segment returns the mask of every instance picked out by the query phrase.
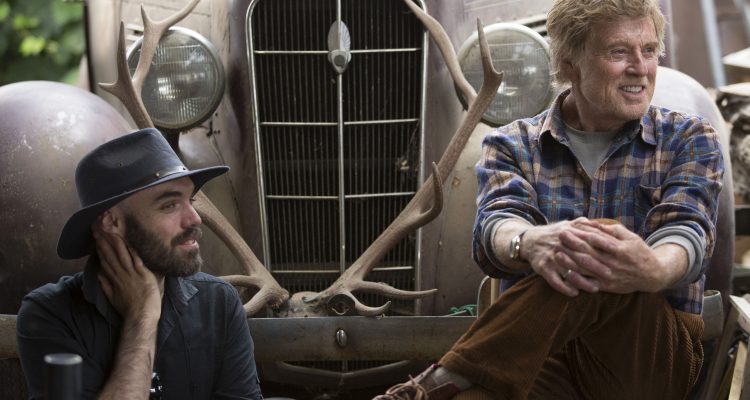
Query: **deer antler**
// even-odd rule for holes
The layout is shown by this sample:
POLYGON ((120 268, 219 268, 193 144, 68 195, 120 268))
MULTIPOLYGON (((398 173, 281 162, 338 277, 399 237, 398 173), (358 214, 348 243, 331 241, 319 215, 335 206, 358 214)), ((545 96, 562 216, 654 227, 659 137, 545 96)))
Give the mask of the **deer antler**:
MULTIPOLYGON (((275 308, 289 298, 288 292, 280 286, 233 227, 202 191, 195 196, 195 207, 206 226, 217 234, 239 261, 248 276, 236 275, 222 277, 229 283, 238 286, 258 288, 258 292, 243 306, 248 315, 255 314, 267 304, 275 308)), ((124 25, 120 23, 119 40, 117 54, 117 66, 118 76, 116 82, 109 84, 99 84, 102 88, 117 97, 125 106, 139 128, 154 127, 153 123, 142 101, 141 94, 142 87, 161 36, 173 25, 189 14, 200 0, 192 0, 189 4, 175 14, 161 21, 153 22, 141 6, 141 13, 144 23, 144 36, 139 61, 131 81, 127 64, 124 34, 124 25)))
MULTIPOLYGON (((364 278, 396 243, 414 229, 427 223, 439 214, 442 203, 442 185, 453 169, 461 152, 486 109, 492 101, 502 80, 503 74, 494 69, 481 22, 478 19, 477 24, 485 79, 478 95, 474 97, 468 96, 470 106, 467 114, 436 167, 433 163, 433 174, 391 224, 349 268, 328 288, 312 297, 302 299, 309 304, 325 304, 331 312, 339 314, 346 312, 353 305, 358 314, 366 316, 380 315, 388 309, 390 302, 378 307, 370 307, 363 304, 354 297, 352 292, 357 291, 381 294, 392 298, 409 299, 419 298, 435 292, 437 289, 413 292, 397 289, 383 283, 364 281, 364 278), (433 206, 429 208, 432 192, 435 199, 433 206)), ((426 20, 425 25, 440 48, 452 50, 442 52, 447 64, 458 66, 456 55, 442 27, 409 0, 404 0, 423 22, 426 20)), ((452 73, 460 87, 463 76, 458 72, 461 78, 457 79, 456 73, 452 73)), ((474 92, 469 85, 470 94, 474 92)))
POLYGON ((447 34, 440 23, 431 16, 418 7, 414 1, 410 0, 404 0, 406 4, 427 29, 441 53, 455 84, 463 94, 468 105, 472 104, 477 96, 477 93, 466 79, 462 72, 453 46, 447 34))
POLYGON ((99 82, 99 86, 116 97, 124 104, 137 126, 141 128, 154 126, 152 121, 142 101, 141 97, 140 90, 136 91, 134 84, 130 77, 129 71, 125 54, 126 53, 124 25, 121 21, 119 32, 116 64, 117 68, 117 78, 115 82, 107 84, 99 82))
POLYGON ((245 310, 248 315, 252 315, 256 313, 266 305, 277 307, 289 297, 288 291, 282 288, 259 260, 241 237, 221 213, 202 192, 197 192, 194 205, 206 226, 216 233, 219 238, 224 242, 232 253, 239 261, 247 275, 238 275, 222 276, 221 278, 235 286, 259 288, 258 292, 244 305, 245 310))

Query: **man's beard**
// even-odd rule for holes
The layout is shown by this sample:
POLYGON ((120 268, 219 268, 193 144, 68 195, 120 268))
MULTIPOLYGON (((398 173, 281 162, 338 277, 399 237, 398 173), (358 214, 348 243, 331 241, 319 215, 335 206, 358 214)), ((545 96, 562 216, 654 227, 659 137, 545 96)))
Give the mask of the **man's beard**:
POLYGON ((170 248, 162 244, 163 239, 143 226, 133 215, 125 214, 126 230, 125 239, 140 257, 146 267, 153 272, 166 276, 183 277, 192 275, 199 271, 203 262, 199 249, 191 250, 183 255, 176 254, 176 246, 188 239, 199 240, 203 233, 199 227, 190 227, 170 241, 170 248))

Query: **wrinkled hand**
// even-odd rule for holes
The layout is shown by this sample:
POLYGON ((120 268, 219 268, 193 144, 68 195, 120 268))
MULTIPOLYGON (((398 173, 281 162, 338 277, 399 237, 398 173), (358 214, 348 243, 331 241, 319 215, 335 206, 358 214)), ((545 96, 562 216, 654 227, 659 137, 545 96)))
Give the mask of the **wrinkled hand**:
POLYGON ((524 236, 524 247, 523 252, 526 259, 536 273, 544 278, 550 286, 561 293, 572 297, 578 295, 579 290, 595 293, 599 288, 595 281, 579 274, 565 274, 569 267, 565 264, 560 263, 557 256, 562 249, 561 234, 565 232, 577 232, 576 223, 582 220, 589 221, 583 217, 573 221, 562 221, 548 225, 539 225, 529 229, 524 236))
POLYGON ((585 281, 592 283, 600 290, 612 293, 629 293, 637 291, 655 292, 663 288, 665 277, 665 271, 655 253, 640 237, 620 224, 606 225, 583 218, 572 221, 573 228, 559 233, 560 245, 559 250, 555 254, 555 260, 566 272, 569 268, 572 272, 567 275, 566 283, 579 287, 585 281))
POLYGON ((105 295, 113 306, 125 320, 134 320, 140 318, 159 321, 161 309, 161 294, 159 280, 155 274, 145 267, 139 256, 130 248, 122 237, 97 230, 94 235, 101 266, 98 278, 105 295))

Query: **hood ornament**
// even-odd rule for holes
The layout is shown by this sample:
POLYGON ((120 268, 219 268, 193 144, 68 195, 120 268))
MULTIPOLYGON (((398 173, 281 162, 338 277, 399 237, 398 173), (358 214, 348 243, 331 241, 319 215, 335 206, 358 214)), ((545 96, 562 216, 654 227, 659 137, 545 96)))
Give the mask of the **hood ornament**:
POLYGON ((328 59, 337 73, 342 74, 346 69, 351 59, 351 55, 350 51, 351 41, 350 34, 346 25, 338 19, 331 26, 328 33, 328 37, 327 41, 329 53, 328 54, 328 59))

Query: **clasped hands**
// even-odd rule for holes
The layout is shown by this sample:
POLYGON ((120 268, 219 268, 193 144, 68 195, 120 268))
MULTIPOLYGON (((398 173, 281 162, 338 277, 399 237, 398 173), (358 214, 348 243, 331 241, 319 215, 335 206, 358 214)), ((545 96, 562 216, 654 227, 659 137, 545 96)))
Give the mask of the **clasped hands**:
POLYGON ((581 217, 572 221, 562 221, 557 223, 532 227, 524 235, 524 255, 534 271, 545 279, 554 289, 568 296, 577 296, 580 290, 592 293, 600 292, 625 293, 640 291, 654 292, 663 289, 668 283, 669 279, 656 253, 637 235, 620 224, 607 224, 581 217))

